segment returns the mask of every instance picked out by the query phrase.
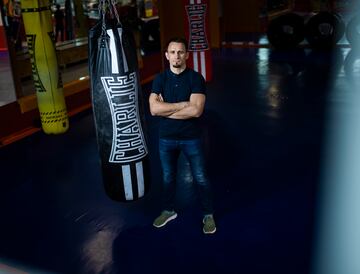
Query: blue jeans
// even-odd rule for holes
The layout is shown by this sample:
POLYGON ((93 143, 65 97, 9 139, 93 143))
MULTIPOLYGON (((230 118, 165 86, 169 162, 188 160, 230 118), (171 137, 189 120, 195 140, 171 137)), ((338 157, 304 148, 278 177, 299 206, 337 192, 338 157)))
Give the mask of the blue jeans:
POLYGON ((213 214, 213 204, 211 187, 206 172, 204 155, 201 141, 200 139, 184 140, 179 140, 159 139, 159 151, 163 174, 163 197, 164 209, 170 211, 174 210, 174 205, 176 186, 176 182, 177 164, 180 153, 182 151, 188 161, 189 161, 194 181, 196 184, 204 215, 205 214, 213 214))

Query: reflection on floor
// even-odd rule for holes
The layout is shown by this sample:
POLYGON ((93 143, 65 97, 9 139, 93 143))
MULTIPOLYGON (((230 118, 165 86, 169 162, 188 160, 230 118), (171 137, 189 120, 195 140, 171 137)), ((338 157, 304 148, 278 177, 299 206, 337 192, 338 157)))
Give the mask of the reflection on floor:
MULTIPOLYGON (((29 269, 42 269, 46 273, 185 273, 190 270, 195 273, 298 274, 310 274, 316 208, 328 129, 335 128, 336 114, 351 115, 355 108, 352 95, 359 92, 360 81, 358 55, 348 49, 336 49, 332 51, 315 51, 305 49, 283 52, 266 48, 234 49, 214 50, 214 80, 208 84, 207 104, 204 117, 206 149, 210 177, 215 190, 217 233, 210 236, 203 235, 201 229, 201 215, 188 171, 188 164, 182 161, 177 194, 178 218, 162 229, 154 229, 150 223, 160 210, 161 176, 157 148, 157 118, 151 117, 145 104, 151 167, 151 191, 144 199, 126 204, 114 202, 107 198, 102 187, 92 113, 89 111, 72 118, 69 133, 57 136, 49 136, 39 133, 3 148, 0 152, 1 187, 0 192, 0 264, 32 273, 29 269)), ((150 90, 148 85, 143 90, 150 90)))
POLYGON ((16 101, 16 96, 11 69, 8 51, 0 51, 0 107, 3 105, 16 101))

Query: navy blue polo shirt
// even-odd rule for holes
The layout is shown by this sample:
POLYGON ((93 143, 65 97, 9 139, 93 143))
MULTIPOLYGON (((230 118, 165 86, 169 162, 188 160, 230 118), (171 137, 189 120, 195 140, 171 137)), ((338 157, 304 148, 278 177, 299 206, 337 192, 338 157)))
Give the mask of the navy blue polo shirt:
MULTIPOLYGON (((161 94, 165 102, 174 103, 184 101, 189 101, 191 94, 196 93, 206 94, 205 80, 201 74, 191 69, 187 68, 179 74, 175 74, 168 69, 157 75, 152 84, 152 93, 161 94)), ((200 118, 192 118, 183 120, 173 119, 161 116, 159 130, 159 138, 182 140, 200 138, 201 133, 200 118)))

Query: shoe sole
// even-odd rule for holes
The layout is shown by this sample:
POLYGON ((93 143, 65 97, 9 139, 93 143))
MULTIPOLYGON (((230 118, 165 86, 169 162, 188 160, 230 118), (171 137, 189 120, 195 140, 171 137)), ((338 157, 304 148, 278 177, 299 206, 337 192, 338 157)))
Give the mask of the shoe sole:
POLYGON ((177 213, 175 213, 175 214, 168 218, 163 224, 159 225, 157 225, 153 224, 154 227, 159 228, 165 226, 169 221, 173 220, 177 217, 177 213))
POLYGON ((203 228, 203 233, 206 234, 214 234, 216 231, 216 227, 215 229, 211 231, 207 231, 207 233, 203 228))
MULTIPOLYGON (((203 228, 203 233, 206 234, 214 234, 216 231, 216 226, 215 229, 211 231, 206 232, 203 228)), ((204 220, 203 219, 203 224, 205 224, 204 220)))

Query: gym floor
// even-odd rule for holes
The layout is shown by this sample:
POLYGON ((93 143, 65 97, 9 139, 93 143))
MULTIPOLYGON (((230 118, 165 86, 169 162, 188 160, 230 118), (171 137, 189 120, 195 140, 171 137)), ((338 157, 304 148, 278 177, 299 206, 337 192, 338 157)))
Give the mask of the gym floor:
MULTIPOLYGON (((55 137, 38 133, 0 149, 0 194, 0 273, 122 273, 127 274, 160 273, 190 273, 303 274, 310 273, 313 263, 317 214, 323 175, 326 170, 324 158, 330 138, 328 133, 336 127, 337 115, 350 117, 355 110, 353 98, 359 91, 360 71, 359 56, 347 46, 326 51, 306 48, 284 51, 278 51, 267 48, 225 48, 213 51, 214 78, 208 84, 207 103, 203 118, 206 131, 205 141, 209 172, 215 195, 217 231, 213 236, 202 234, 201 213, 186 162, 182 159, 179 164, 182 171, 178 177, 177 207, 178 218, 161 229, 154 228, 151 223, 160 211, 161 174, 157 149, 157 118, 149 116, 148 105, 145 103, 146 125, 151 164, 151 189, 145 197, 135 202, 121 203, 110 200, 103 190, 92 112, 88 111, 71 118, 69 132, 55 137)), ((149 95, 150 85, 141 88, 145 98, 149 95)))

